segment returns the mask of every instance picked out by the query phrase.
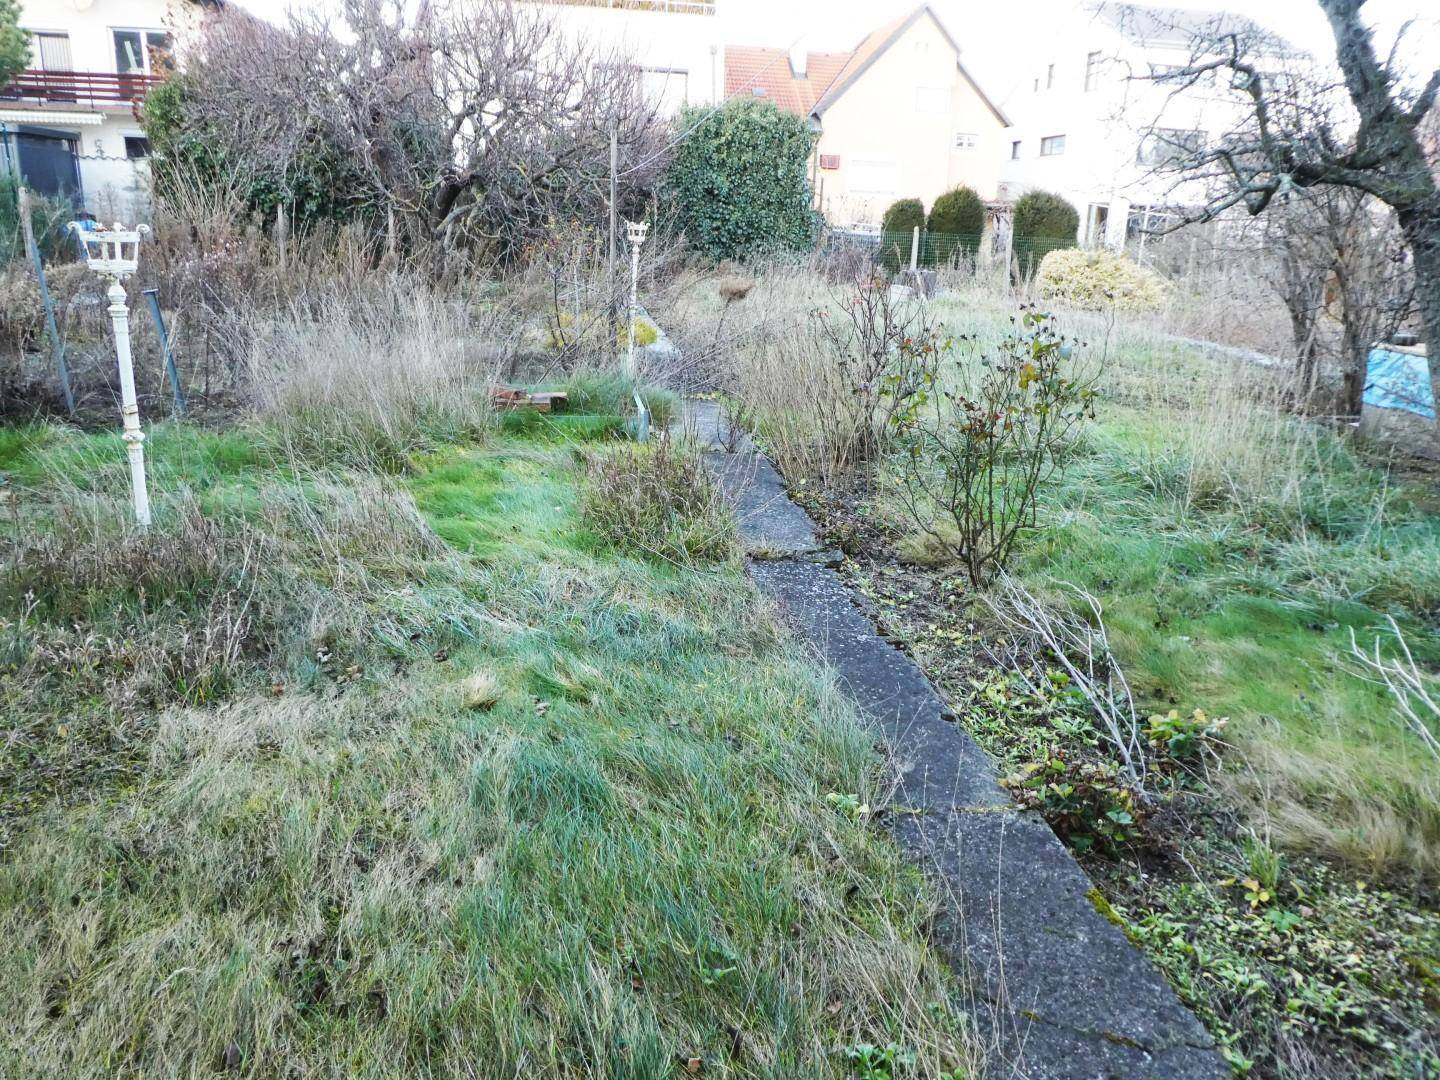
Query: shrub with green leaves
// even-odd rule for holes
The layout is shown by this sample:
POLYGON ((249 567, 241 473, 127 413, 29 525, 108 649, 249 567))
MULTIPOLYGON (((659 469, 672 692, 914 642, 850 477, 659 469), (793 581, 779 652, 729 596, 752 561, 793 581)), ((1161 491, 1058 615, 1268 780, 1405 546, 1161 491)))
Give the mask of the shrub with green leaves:
POLYGON ((1048 252, 1076 246, 1079 223, 1079 214, 1075 207, 1061 196, 1045 191, 1031 191, 1017 200, 1012 211, 1012 224, 1015 254, 1022 272, 1028 276, 1048 252))
POLYGON ((675 131, 689 133, 678 145, 664 178, 664 188, 676 221, 694 248, 715 260, 742 259, 779 251, 797 251, 809 248, 818 236, 818 221, 807 171, 814 138, 804 120, 765 101, 738 98, 717 109, 693 107, 679 113, 675 131))
POLYGON ((1040 263, 1037 282, 1041 295, 1073 307, 1095 310, 1149 311, 1159 307, 1166 299, 1169 284, 1157 272, 1133 263, 1123 255, 1106 251, 1090 251, 1072 248, 1048 252, 1040 263))
POLYGON ((30 65, 30 51, 29 32, 19 27, 19 8, 14 0, 0 0, 0 88, 30 65))
POLYGON ((893 271, 908 263, 914 228, 925 228, 925 214, 923 203, 918 199, 901 199, 892 204, 885 213, 882 220, 882 261, 886 268, 893 271))
POLYGON ((985 204, 972 188, 961 186, 941 195, 931 209, 926 225, 929 242, 927 253, 934 262, 941 265, 948 264, 957 254, 971 261, 977 258, 986 218, 985 204))
POLYGON ((1023 807, 1037 809, 1061 838, 1078 852, 1093 852, 1111 857, 1140 841, 1143 810, 1134 792, 1115 765, 1067 758, 1063 752, 1057 751, 1044 760, 1030 763, 1018 774, 1005 779, 1004 783, 1023 807))

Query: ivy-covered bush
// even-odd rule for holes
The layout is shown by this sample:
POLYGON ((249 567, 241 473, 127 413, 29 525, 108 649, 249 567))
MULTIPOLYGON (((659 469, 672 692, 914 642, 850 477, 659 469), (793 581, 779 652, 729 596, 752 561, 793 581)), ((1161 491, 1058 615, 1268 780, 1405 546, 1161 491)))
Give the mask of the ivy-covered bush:
POLYGON ((941 195, 932 206, 926 226, 928 237, 927 251, 933 261, 942 265, 948 263, 957 253, 972 261, 978 256, 982 234, 985 226, 986 212, 984 203, 972 188, 961 186, 941 195))
POLYGON ((912 198, 898 200, 887 209, 882 220, 882 264, 892 271, 908 264, 913 232, 916 227, 925 228, 925 212, 921 200, 912 198))
POLYGON ((1127 311, 1151 310, 1161 305, 1167 297, 1168 285, 1164 278, 1152 270, 1139 266, 1121 255, 1106 251, 1072 249, 1048 252, 1041 262, 1036 283, 1042 295, 1070 306, 1094 310, 1117 309, 1127 311))
POLYGON ((736 98, 718 109, 694 108, 683 110, 676 119, 676 131, 690 134, 678 142, 664 178, 664 189, 675 219, 693 248, 717 260, 740 259, 777 251, 801 251, 813 245, 820 229, 807 170, 814 138, 803 118, 780 110, 770 101, 736 98))
POLYGON ((1079 214, 1075 207, 1061 196, 1045 191, 1032 191, 1019 198, 1013 207, 1012 222, 1015 255, 1022 272, 1029 275, 1049 252, 1076 246, 1079 223, 1079 214))

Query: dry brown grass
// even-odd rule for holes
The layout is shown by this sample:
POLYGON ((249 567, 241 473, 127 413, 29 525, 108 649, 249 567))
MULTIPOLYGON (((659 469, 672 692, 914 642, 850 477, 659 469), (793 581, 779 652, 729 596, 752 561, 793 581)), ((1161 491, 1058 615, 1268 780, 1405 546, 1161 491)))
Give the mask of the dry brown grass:
POLYGON ((503 313, 478 319, 462 297, 445 297, 417 281, 392 275, 368 281, 364 289, 333 289, 259 322, 248 352, 247 378, 257 410, 267 419, 287 449, 297 456, 399 467, 410 453, 445 442, 477 437, 486 429, 490 413, 488 389, 496 383, 506 355, 503 313))

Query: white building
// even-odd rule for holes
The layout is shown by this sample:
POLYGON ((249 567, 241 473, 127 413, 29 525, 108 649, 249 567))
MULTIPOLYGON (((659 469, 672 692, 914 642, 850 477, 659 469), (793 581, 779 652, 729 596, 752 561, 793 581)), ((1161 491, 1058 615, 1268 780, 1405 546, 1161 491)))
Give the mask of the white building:
POLYGON ((32 66, 0 93, 0 165, 19 175, 31 190, 49 196, 66 197, 103 220, 133 220, 148 204, 148 148, 137 113, 147 91, 162 79, 172 63, 174 37, 203 14, 202 0, 21 0, 20 25, 31 33, 32 66))
POLYGON ((1209 146, 1244 120, 1244 104, 1224 76, 1208 77, 1183 92, 1152 78, 1191 63, 1197 41, 1212 40, 1217 31, 1232 31, 1249 40, 1271 41, 1276 68, 1298 55, 1244 16, 1116 3, 1093 4, 1024 51, 1033 64, 1018 89, 1003 105, 1014 125, 1001 175, 1001 197, 1015 198, 1029 190, 1047 190, 1066 197, 1080 212, 1079 242, 1118 248, 1173 208, 1204 203, 1205 191, 1194 184, 1180 184, 1160 167, 1181 148, 1209 146))
POLYGON ((724 80, 720 4, 713 0, 535 0, 568 33, 597 47, 625 52, 641 69, 646 87, 664 112, 672 113, 687 105, 712 104, 722 99, 724 80))

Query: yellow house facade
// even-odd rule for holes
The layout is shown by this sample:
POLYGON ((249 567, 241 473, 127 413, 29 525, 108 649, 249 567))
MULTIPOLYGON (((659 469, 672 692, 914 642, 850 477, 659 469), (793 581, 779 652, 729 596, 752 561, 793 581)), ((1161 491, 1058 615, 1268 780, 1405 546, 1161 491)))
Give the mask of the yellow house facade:
POLYGON ((900 198, 920 198, 928 211, 938 196, 957 186, 970 186, 984 199, 996 198, 1008 121, 964 68, 959 45, 927 4, 873 32, 850 54, 787 55, 781 50, 727 49, 726 97, 771 97, 778 106, 805 114, 819 137, 811 168, 819 207, 831 223, 840 226, 877 226, 888 205, 900 198))

